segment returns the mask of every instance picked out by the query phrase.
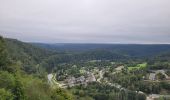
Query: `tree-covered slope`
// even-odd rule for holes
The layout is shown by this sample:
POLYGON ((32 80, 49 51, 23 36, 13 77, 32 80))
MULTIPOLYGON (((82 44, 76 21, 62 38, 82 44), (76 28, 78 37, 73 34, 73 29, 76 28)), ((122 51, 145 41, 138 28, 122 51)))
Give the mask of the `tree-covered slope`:
MULTIPOLYGON (((12 60, 16 61, 20 61, 25 71, 30 72, 28 73, 34 72, 36 71, 36 67, 39 66, 42 68, 45 68, 48 72, 52 72, 53 68, 57 66, 57 64, 62 63, 75 62, 93 60, 104 60, 121 61, 134 60, 146 58, 150 59, 156 57, 158 55, 162 55, 162 52, 169 52, 170 50, 170 45, 147 45, 127 44, 50 44, 30 43, 26 43, 13 39, 6 39, 6 41, 7 49, 12 60)), ((161 58, 162 59, 166 57, 161 58)))
POLYGON ((62 43, 58 44, 51 44, 35 43, 31 43, 34 45, 48 49, 53 50, 58 50, 70 52, 85 52, 90 51, 90 53, 93 49, 93 51, 98 50, 103 50, 120 54, 120 55, 122 54, 129 55, 131 57, 144 57, 148 56, 147 57, 159 54, 160 53, 170 51, 170 45, 166 44, 72 44, 66 43, 60 44, 62 43))
POLYGON ((53 52, 51 52, 45 49, 43 49, 39 47, 34 46, 28 43, 26 43, 13 39, 5 39, 7 51, 8 51, 8 55, 10 58, 12 60, 16 62, 21 62, 19 63, 23 66, 24 70, 30 73, 34 72, 36 71, 35 66, 40 63, 46 58, 53 54, 53 52))
POLYGON ((35 60, 35 64, 37 61, 37 63, 39 62, 34 59, 33 60, 33 54, 35 54, 34 56, 36 56, 36 55, 43 58, 44 56, 39 55, 42 53, 46 54, 46 51, 40 49, 32 46, 28 44, 23 43, 15 40, 5 40, 0 36, 0 82, 0 100, 75 100, 71 93, 70 94, 67 90, 58 88, 50 88, 52 87, 48 84, 46 79, 37 77, 30 73, 29 74, 25 72, 22 68, 25 62, 21 65, 16 64, 16 61, 24 61, 24 60, 29 58, 30 60, 30 62, 35 60), (26 56, 30 56, 30 58, 28 57, 26 56), (14 60, 9 60, 12 59, 14 60))
MULTIPOLYGON (((57 73, 57 78, 62 80, 66 78, 70 75, 77 76, 82 75, 81 70, 91 70, 93 73, 93 68, 98 68, 94 72, 98 70, 107 70, 103 77, 111 79, 107 81, 118 83, 124 87, 131 90, 135 90, 139 89, 144 91, 151 88, 149 86, 154 86, 154 84, 146 84, 142 81, 143 77, 142 76, 149 73, 150 70, 161 69, 170 69, 169 59, 170 51, 169 53, 170 48, 169 45, 98 45, 91 45, 91 46, 79 44, 78 46, 73 44, 65 47, 60 46, 60 48, 51 49, 51 48, 34 45, 30 43, 26 43, 13 39, 4 39, 0 36, 0 98, 3 98, 5 100, 65 100, 103 100, 103 98, 107 100, 112 100, 112 98, 119 100, 145 100, 146 96, 145 94, 137 95, 137 93, 132 91, 124 93, 124 91, 120 91, 113 87, 108 85, 97 83, 88 84, 87 87, 81 86, 65 89, 55 88, 50 86, 47 81, 47 73, 57 73), (147 68, 142 68, 145 70, 137 70, 133 72, 129 71, 125 69, 122 73, 114 74, 114 68, 121 65, 124 65, 124 67, 132 66, 143 62, 147 62, 147 68), (74 46, 71 48, 78 48, 76 49, 70 49, 71 46, 74 46), (126 96, 123 95, 126 94, 126 96)), ((152 89, 145 93, 155 92, 157 88, 153 91, 152 89)), ((164 86, 170 86, 169 85, 164 86)))

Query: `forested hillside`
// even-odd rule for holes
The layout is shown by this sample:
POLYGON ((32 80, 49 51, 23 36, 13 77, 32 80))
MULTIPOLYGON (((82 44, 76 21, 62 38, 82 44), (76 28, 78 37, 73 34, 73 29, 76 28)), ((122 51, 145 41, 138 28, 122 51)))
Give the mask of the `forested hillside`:
POLYGON ((169 88, 170 84, 168 78, 170 75, 170 59, 169 55, 170 45, 124 45, 90 44, 86 45, 82 44, 71 44, 56 46, 51 45, 47 44, 38 44, 26 43, 13 39, 4 39, 0 36, 0 97, 3 100, 105 100, 145 100, 147 96, 153 93, 164 95, 168 95, 170 92, 169 88), (151 76, 155 72, 155 77, 151 76))
POLYGON ((42 49, 38 47, 36 47, 30 44, 21 42, 17 40, 13 39, 5 39, 7 51, 8 51, 8 55, 12 61, 19 62, 22 66, 23 70, 29 73, 34 73, 36 72, 36 68, 35 66, 39 64, 45 59, 54 54, 52 53, 54 52, 47 51, 49 50, 42 49))
POLYGON ((54 69, 54 67, 58 65, 58 64, 70 62, 76 62, 92 60, 107 60, 128 62, 130 60, 136 60, 141 61, 145 59, 146 61, 149 57, 151 63, 151 60, 159 59, 161 60, 165 59, 169 59, 170 45, 147 45, 127 44, 51 44, 31 43, 26 43, 13 39, 5 39, 6 45, 7 50, 11 60, 13 60, 21 64, 23 69, 28 73, 36 73, 37 69, 42 71, 44 69, 50 72, 54 69))
POLYGON ((71 44, 67 43, 55 44, 50 44, 36 43, 32 43, 33 45, 41 47, 52 50, 62 51, 73 52, 86 52, 84 51, 88 52, 89 50, 89 52, 97 50, 102 50, 113 53, 118 53, 120 55, 122 54, 127 55, 131 57, 140 57, 158 55, 159 53, 166 52, 170 52, 170 45, 166 44, 71 44))
POLYGON ((23 71, 24 64, 28 63, 29 67, 30 67, 34 68, 39 61, 43 59, 46 55, 50 54, 44 50, 37 48, 34 47, 28 44, 20 42, 16 40, 4 40, 1 36, 0 38, 0 100, 73 100, 73 96, 67 91, 62 89, 57 88, 53 89, 50 86, 47 82, 45 78, 39 78, 29 73, 29 75, 26 68, 25 70, 25 67, 23 71), (40 60, 37 59, 40 57, 40 60))

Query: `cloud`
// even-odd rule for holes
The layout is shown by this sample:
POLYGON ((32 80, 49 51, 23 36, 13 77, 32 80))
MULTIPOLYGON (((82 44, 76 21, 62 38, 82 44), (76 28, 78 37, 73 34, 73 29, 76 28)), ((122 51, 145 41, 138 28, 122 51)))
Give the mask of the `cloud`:
POLYGON ((17 38, 24 41, 39 42, 68 42, 93 43, 141 43, 170 43, 170 10, 170 0, 139 0, 141 1, 133 0, 11 0, 2 0, 0 3, 0 34, 4 36, 13 38, 17 38))

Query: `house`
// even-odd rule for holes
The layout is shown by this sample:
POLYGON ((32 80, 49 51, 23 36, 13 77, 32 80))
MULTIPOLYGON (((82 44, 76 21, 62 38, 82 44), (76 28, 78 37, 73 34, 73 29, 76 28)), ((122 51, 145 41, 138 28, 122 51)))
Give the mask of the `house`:
POLYGON ((149 78, 149 80, 155 80, 155 78, 156 74, 154 73, 150 73, 149 78))
POLYGON ((85 77, 83 76, 76 78, 76 84, 84 84, 85 81, 85 77))
POLYGON ((86 80, 87 84, 89 82, 95 82, 96 80, 96 79, 93 73, 88 73, 86 80))
POLYGON ((67 79, 68 86, 71 87, 75 86, 76 79, 74 78, 76 77, 71 77, 67 79))
POLYGON ((123 66, 119 66, 116 68, 114 69, 119 72, 119 71, 123 71, 121 70, 125 67, 123 66))

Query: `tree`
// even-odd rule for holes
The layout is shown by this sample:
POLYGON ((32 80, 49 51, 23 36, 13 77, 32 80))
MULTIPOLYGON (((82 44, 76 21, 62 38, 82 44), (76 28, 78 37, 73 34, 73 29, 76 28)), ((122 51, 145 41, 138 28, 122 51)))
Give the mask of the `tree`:
POLYGON ((15 77, 13 75, 6 71, 0 71, 0 88, 10 89, 14 88, 15 84, 15 77))
POLYGON ((65 90, 58 88, 56 88, 52 93, 51 97, 52 99, 53 100, 73 100, 73 98, 71 94, 70 94, 65 90))
POLYGON ((14 96, 11 92, 7 91, 6 90, 2 88, 1 90, 0 88, 0 99, 3 100, 13 100, 14 96))
POLYGON ((166 79, 165 78, 165 75, 161 74, 163 73, 159 73, 155 76, 157 76, 157 79, 162 80, 166 79))
POLYGON ((137 98, 139 100, 146 100, 146 96, 144 94, 138 93, 137 98))
POLYGON ((3 37, 0 36, 0 70, 5 70, 5 67, 7 63, 7 52, 5 46, 5 42, 3 38, 3 37))
POLYGON ((23 84, 21 82, 18 76, 16 75, 15 85, 14 90, 13 92, 15 96, 14 100, 26 100, 26 96, 25 96, 23 84))
POLYGON ((17 70, 16 69, 14 66, 10 66, 13 65, 10 63, 12 63, 8 57, 8 54, 6 46, 6 42, 3 38, 3 37, 0 36, 0 70, 8 71, 9 72, 13 73, 17 70))

